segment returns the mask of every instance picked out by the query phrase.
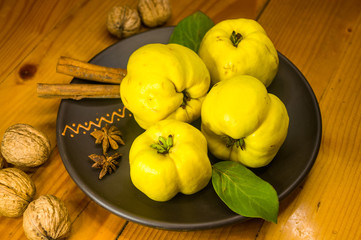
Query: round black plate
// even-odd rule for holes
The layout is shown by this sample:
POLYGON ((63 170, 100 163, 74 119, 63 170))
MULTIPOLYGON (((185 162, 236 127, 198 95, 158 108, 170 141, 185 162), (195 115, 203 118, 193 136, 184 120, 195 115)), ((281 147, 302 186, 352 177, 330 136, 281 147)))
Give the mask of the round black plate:
MULTIPOLYGON (((129 174, 128 152, 133 141, 143 131, 137 124, 129 111, 123 109, 123 105, 120 99, 111 100, 101 99, 93 100, 62 100, 58 113, 57 124, 57 141, 62 160, 69 174, 82 191, 97 203, 118 216, 148 226, 172 230, 192 230, 210 228, 246 220, 247 218, 233 213, 219 198, 214 191, 211 182, 204 190, 189 196, 179 194, 174 198, 167 202, 162 203, 151 200, 133 186, 129 174), (94 129, 98 129, 106 124, 116 125, 123 133, 126 144, 118 149, 123 155, 120 161, 119 167, 115 173, 105 176, 102 180, 98 180, 99 169, 91 168, 92 162, 88 157, 92 153, 102 154, 101 146, 94 143, 94 139, 90 134, 94 129)), ((321 118, 318 104, 313 92, 306 79, 290 61, 280 54, 280 62, 279 71, 274 81, 269 88, 269 92, 276 94, 285 104, 290 118, 289 132, 284 144, 275 158, 268 166, 254 170, 256 174, 273 185, 281 200, 299 185, 311 169, 317 156, 321 139, 321 118)), ((126 68, 127 61, 132 52, 144 45, 150 43, 167 43, 174 27, 166 27, 145 32, 123 40, 108 48, 96 56, 91 62, 95 64, 112 67, 126 68)), ((73 82, 82 82, 76 78, 73 82)), ((216 161, 211 155, 212 161, 216 161)))

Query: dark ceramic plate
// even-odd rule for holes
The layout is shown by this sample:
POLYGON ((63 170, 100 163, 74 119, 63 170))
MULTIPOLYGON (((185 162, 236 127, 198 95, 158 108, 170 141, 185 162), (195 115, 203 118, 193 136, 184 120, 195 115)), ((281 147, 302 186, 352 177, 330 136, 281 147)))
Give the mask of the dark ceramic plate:
MULTIPOLYGON (((57 141, 61 157, 68 172, 77 185, 92 199, 98 204, 113 213, 128 220, 152 227, 174 230, 191 230, 217 227, 246 220, 247 218, 233 213, 219 198, 214 191, 211 183, 203 190, 193 195, 187 196, 180 194, 169 201, 163 203, 152 201, 135 188, 131 182, 129 174, 128 152, 133 141, 143 131, 137 124, 128 110, 123 111, 123 105, 120 99, 112 100, 90 100, 62 100, 58 113, 57 124, 57 141), (123 154, 117 171, 110 175, 106 175, 102 180, 98 180, 99 169, 91 168, 92 161, 88 157, 91 153, 101 154, 101 147, 95 144, 90 132, 106 124, 115 125, 123 132, 126 145, 117 150, 123 154)), ((319 150, 321 138, 321 118, 318 104, 313 92, 306 79, 290 61, 280 54, 280 64, 278 74, 268 91, 275 94, 285 103, 290 119, 289 132, 284 144, 275 158, 267 167, 254 170, 256 174, 274 186, 281 200, 289 194, 303 181, 313 165, 319 150)), ((143 45, 150 43, 167 43, 174 27, 168 27, 145 32, 118 42, 97 55, 91 62, 95 64, 113 67, 126 68, 127 61, 132 52, 143 45)), ((82 81, 75 78, 74 83, 82 81)), ((210 156, 213 162, 218 160, 210 156)))

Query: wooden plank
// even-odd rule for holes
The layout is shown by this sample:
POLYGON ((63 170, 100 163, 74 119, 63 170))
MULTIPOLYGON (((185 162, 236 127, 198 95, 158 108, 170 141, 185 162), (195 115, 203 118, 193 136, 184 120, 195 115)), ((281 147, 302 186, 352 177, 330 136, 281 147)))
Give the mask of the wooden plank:
POLYGON ((67 15, 81 6, 86 1, 53 1, 55 0, 46 1, 30 0, 26 1, 22 0, 18 1, 9 0, 1 1, 0 28, 0 62, 2 63, 0 66, 0 82, 4 80, 14 69, 17 66, 22 62, 27 55, 31 53, 34 49, 53 28, 67 15))
POLYGON ((186 17, 194 12, 199 10, 205 13, 216 23, 223 20, 243 17, 248 18, 256 19, 269 0, 257 0, 253 1, 247 0, 238 0, 216 1, 212 0, 208 1, 182 1, 170 0, 173 7, 172 17, 169 23, 173 25, 177 24, 180 20, 186 17))
POLYGON ((361 176, 361 154, 360 150, 361 144, 360 115, 361 99, 359 95, 361 88, 360 78, 361 74, 360 62, 361 44, 360 40, 361 24, 361 1, 292 1, 272 0, 259 21, 265 26, 278 49, 291 59, 307 77, 319 100, 323 119, 323 136, 320 152, 315 165, 302 187, 297 193, 289 198, 283 203, 278 225, 265 223, 260 232, 258 239, 359 239, 361 235, 359 225, 361 221, 360 194, 361 176))
POLYGON ((252 239, 256 239, 259 230, 262 225, 263 221, 258 219, 253 219, 244 223, 236 224, 219 228, 205 230, 199 231, 169 231, 152 228, 143 226, 130 222, 128 223, 118 239, 136 240, 141 239, 187 239, 210 240, 235 240, 252 239))

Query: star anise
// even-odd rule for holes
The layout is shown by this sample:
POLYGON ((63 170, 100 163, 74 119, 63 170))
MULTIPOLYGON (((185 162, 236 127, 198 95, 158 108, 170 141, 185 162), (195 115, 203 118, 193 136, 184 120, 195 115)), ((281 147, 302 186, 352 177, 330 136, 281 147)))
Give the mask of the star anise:
POLYGON ((118 144, 125 145, 125 144, 122 138, 122 134, 118 128, 114 126, 109 127, 108 125, 104 125, 106 126, 101 129, 103 130, 95 130, 90 134, 96 139, 95 143, 98 144, 102 144, 103 152, 104 156, 105 155, 109 148, 110 145, 112 147, 111 148, 115 150, 119 148, 118 144))
POLYGON ((94 161, 93 165, 92 166, 93 168, 97 168, 101 169, 99 176, 99 179, 102 179, 107 173, 111 174, 112 173, 117 169, 118 161, 115 160, 122 156, 120 153, 115 153, 114 155, 108 156, 93 154, 89 155, 89 158, 94 161))

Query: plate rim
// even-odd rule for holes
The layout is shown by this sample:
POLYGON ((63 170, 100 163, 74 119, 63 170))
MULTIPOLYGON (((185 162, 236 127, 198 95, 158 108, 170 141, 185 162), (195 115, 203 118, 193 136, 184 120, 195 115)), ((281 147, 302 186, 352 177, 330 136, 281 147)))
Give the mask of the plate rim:
POLYGON ((306 166, 306 167, 298 177, 296 181, 294 181, 284 192, 279 195, 279 199, 282 200, 298 187, 305 179, 308 175, 312 168, 317 158, 320 149, 322 138, 322 118, 320 109, 318 101, 316 96, 310 84, 300 70, 284 55, 277 50, 279 57, 283 59, 293 70, 300 78, 304 84, 311 97, 316 116, 317 133, 315 139, 316 143, 313 149, 310 160, 306 166))

